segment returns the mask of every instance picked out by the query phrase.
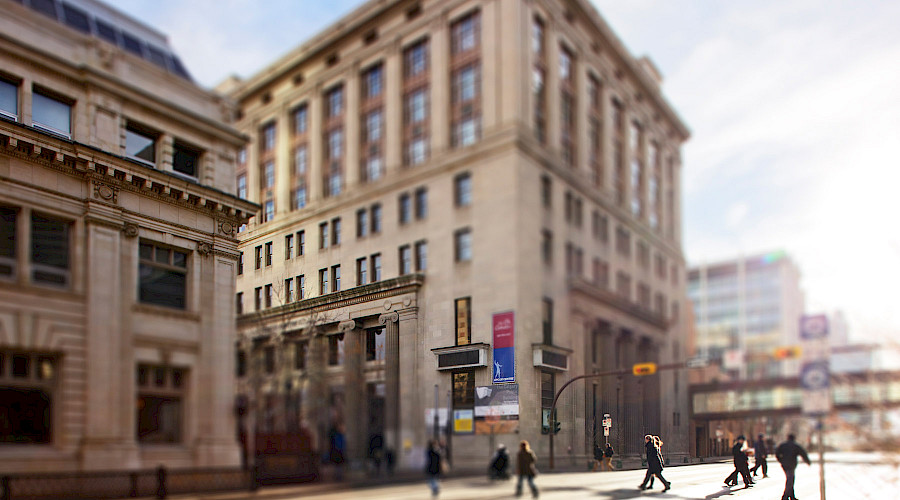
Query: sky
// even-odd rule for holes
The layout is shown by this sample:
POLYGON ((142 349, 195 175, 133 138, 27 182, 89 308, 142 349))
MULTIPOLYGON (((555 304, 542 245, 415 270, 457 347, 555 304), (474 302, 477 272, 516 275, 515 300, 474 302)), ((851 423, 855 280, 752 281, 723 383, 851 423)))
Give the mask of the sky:
MULTIPOLYGON (((851 339, 900 341, 900 226, 895 219, 900 213, 900 167, 895 155, 900 143, 900 45, 900 2, 889 0, 591 0, 634 56, 649 55, 664 75, 663 93, 693 133, 683 149, 683 201, 684 249, 689 263, 709 262, 780 249, 786 251, 800 266, 808 313, 843 311, 850 323, 851 339)), ((117 0, 113 5, 167 34, 173 47, 197 81, 210 88, 230 75, 250 76, 361 4, 362 0, 117 0)))

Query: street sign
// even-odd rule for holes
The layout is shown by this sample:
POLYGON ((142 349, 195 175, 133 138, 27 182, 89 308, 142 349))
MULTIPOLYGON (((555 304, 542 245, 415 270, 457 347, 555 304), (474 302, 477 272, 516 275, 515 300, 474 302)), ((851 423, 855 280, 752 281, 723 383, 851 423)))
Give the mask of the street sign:
POLYGON ((709 359, 705 357, 695 357, 687 360, 685 364, 686 368, 700 368, 705 367, 709 365, 709 359))
POLYGON ((610 434, 610 429, 607 427, 605 427, 604 430, 604 436, 608 437, 610 434))
POLYGON ((830 385, 829 365, 828 361, 819 361, 815 362, 809 362, 804 364, 801 370, 801 374, 800 378, 803 389, 809 391, 813 391, 823 389, 828 389, 830 385))
POLYGON ((817 315, 809 315, 801 317, 800 328, 801 339, 808 340, 823 339, 828 337, 828 323, 827 316, 823 314, 817 315))
POLYGON ((656 373, 657 366, 656 363, 648 362, 650 363, 639 363, 633 365, 633 374, 637 376, 651 375, 656 373))
POLYGON ((724 352, 723 367, 726 370, 740 370, 744 364, 744 352, 739 349, 731 349, 724 352))

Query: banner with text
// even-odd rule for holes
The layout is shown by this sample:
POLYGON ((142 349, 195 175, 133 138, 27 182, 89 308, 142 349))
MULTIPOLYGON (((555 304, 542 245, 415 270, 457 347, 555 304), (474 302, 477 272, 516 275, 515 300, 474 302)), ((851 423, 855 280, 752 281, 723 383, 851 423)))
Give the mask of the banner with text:
POLYGON ((492 318, 493 340, 493 372, 492 384, 515 383, 515 350, 514 339, 515 331, 514 312, 510 311, 509 312, 495 313, 492 318))

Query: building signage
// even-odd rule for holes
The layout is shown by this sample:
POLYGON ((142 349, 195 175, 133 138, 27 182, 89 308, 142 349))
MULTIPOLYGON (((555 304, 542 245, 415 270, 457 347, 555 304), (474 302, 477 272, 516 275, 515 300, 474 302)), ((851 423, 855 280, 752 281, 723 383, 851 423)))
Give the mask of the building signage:
POLYGON ((473 410, 468 409, 453 410, 453 429, 454 433, 465 434, 474 432, 474 419, 473 410))
POLYGON ((518 390, 518 384, 504 384, 500 385, 482 386, 475 387, 475 434, 509 434, 518 432, 519 407, 518 390))
POLYGON ((493 340, 492 384, 515 383, 515 346, 514 342, 515 330, 514 312, 511 311, 507 312, 494 314, 492 318, 493 340))
POLYGON ((470 298, 462 298, 456 300, 456 337, 457 335, 456 345, 466 345, 471 343, 471 338, 470 321, 471 317, 470 312, 470 298))
POLYGON ((827 415, 832 409, 832 398, 830 384, 830 364, 829 335, 828 320, 826 315, 804 315, 800 322, 800 334, 803 341, 800 381, 803 390, 802 411, 804 415, 813 416, 827 415))

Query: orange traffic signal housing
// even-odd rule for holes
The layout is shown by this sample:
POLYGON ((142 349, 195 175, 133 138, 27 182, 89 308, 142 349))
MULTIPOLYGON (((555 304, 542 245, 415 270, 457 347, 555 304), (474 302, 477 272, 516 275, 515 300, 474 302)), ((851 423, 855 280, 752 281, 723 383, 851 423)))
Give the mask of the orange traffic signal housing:
POLYGON ((656 363, 648 362, 650 363, 639 363, 633 365, 633 374, 637 376, 650 375, 655 374, 657 370, 657 366, 656 363))
POLYGON ((785 347, 780 347, 775 349, 774 356, 778 360, 799 358, 801 353, 801 348, 798 346, 789 346, 785 347))

